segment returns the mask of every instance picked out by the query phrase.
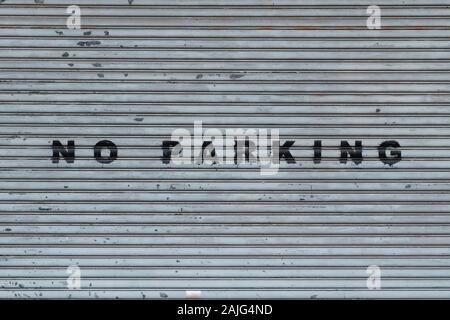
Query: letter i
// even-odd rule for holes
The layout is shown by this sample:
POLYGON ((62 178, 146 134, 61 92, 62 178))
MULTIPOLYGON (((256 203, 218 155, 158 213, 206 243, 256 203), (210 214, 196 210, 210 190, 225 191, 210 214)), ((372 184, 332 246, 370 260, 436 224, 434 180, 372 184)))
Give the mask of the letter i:
POLYGON ((314 152, 314 163, 317 164, 321 162, 322 154, 322 144, 321 140, 315 140, 314 143, 314 148, 313 146, 314 152))

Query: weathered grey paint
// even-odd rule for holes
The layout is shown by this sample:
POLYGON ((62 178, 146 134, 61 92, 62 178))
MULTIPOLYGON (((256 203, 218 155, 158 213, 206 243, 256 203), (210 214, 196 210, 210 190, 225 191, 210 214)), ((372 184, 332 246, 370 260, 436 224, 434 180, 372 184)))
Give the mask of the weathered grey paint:
POLYGON ((450 85, 450 11, 450 0, 346 0, 249 0, 70 0, 5 0, 0 6, 0 298, 184 298, 187 290, 201 290, 204 298, 450 298, 450 85), (296 140, 291 150, 298 163, 282 164, 278 175, 262 176, 256 165, 163 165, 161 146, 175 128, 191 128, 195 120, 202 120, 204 127, 280 128, 281 140, 296 140), (364 162, 342 164, 337 160, 340 140, 362 140, 364 162), (52 163, 51 141, 76 140, 76 162, 52 163), (93 157, 92 146, 106 138, 119 146, 119 159, 109 164, 97 163, 93 157), (377 146, 386 139, 400 142, 403 160, 391 166, 379 162, 377 146), (81 5, 83 29, 66 29, 66 6, 81 5), (382 30, 366 29, 367 5, 382 6, 382 30), (382 290, 368 290, 366 268, 372 264, 381 267, 382 290), (71 265, 80 265, 82 290, 68 290, 66 268, 71 265), (322 140, 322 163, 314 164, 312 147, 316 139, 322 140))

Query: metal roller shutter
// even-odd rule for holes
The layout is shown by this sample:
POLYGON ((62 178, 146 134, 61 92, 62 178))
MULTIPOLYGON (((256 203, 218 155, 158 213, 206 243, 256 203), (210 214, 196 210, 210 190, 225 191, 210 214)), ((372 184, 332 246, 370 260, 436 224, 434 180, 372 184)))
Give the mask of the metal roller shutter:
POLYGON ((208 298, 418 298, 450 298, 450 142, 449 91, 450 0, 397 0, 359 1, 317 0, 72 0, 3 0, 0 11, 0 298, 182 298, 190 294, 208 298), (264 176, 256 165, 179 165, 161 162, 161 144, 177 128, 191 128, 199 119, 205 128, 279 128, 281 142, 296 141, 290 149, 296 163, 281 160, 278 174, 264 176), (101 140, 112 140, 118 147, 118 158, 110 163, 98 163, 91 148, 101 140), (59 140, 65 148, 72 139, 76 148, 75 162, 52 163, 52 141, 59 140), (339 162, 341 141, 362 141, 363 161, 339 162), (379 145, 384 141, 398 141, 403 159, 393 165, 380 162, 379 145), (381 7, 381 30, 371 30, 366 27, 368 5, 381 7), (67 29, 68 5, 81 7, 81 30, 67 29), (381 290, 367 287, 373 265, 381 270, 381 290), (76 265, 81 273, 81 289, 68 288, 76 265), (314 141, 322 142, 322 160, 314 163, 314 141))

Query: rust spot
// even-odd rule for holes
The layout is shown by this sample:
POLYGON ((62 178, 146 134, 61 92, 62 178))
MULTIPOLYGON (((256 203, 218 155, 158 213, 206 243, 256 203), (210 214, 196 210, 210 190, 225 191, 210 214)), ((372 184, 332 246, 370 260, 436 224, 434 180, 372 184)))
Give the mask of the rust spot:
POLYGON ((261 27, 257 27, 257 29, 262 30, 273 30, 273 27, 269 26, 263 26, 261 27))
POLYGON ((296 29, 303 30, 318 30, 322 29, 320 27, 312 26, 300 26, 296 27, 296 29))
POLYGON ((432 28, 425 26, 414 26, 413 29, 416 30, 428 30, 432 29, 432 28))

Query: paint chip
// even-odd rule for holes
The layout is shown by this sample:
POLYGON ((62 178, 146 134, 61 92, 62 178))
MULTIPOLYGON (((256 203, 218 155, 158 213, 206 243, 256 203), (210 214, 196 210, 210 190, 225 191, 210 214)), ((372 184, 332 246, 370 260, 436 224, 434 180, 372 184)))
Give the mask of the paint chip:
POLYGON ((78 46, 87 47, 100 45, 101 43, 102 42, 96 40, 94 41, 79 41, 77 44, 78 46))
POLYGON ((237 79, 244 77, 244 74, 231 74, 229 77, 234 80, 237 79))

